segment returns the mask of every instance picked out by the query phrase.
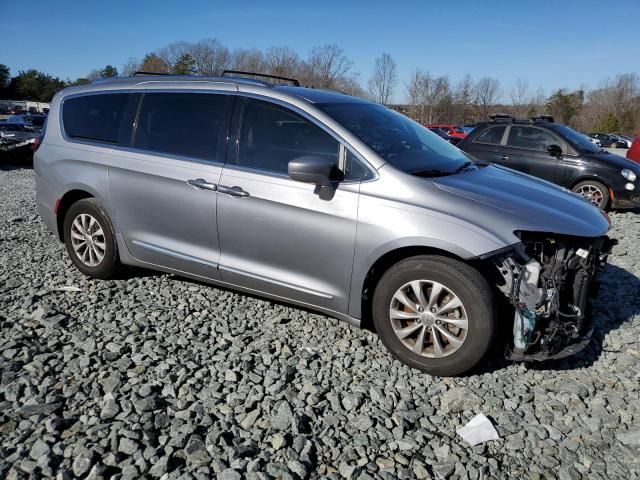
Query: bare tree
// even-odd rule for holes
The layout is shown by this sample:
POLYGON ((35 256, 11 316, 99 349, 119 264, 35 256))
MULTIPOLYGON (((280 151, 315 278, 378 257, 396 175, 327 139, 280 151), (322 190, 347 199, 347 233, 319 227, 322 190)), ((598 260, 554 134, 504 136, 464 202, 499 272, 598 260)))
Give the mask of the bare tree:
POLYGON ((384 53, 375 60, 374 71, 373 75, 369 81, 369 92, 372 99, 377 102, 386 105, 390 102, 397 79, 397 65, 389 53, 384 53))
POLYGON ((453 107, 455 111, 455 117, 454 122, 464 124, 473 119, 474 89, 474 83, 470 75, 467 74, 458 82, 453 92, 453 107))
POLYGON ((173 69, 178 61, 178 59, 184 55, 190 54, 193 44, 185 41, 177 41, 179 42, 174 42, 163 47, 156 52, 157 56, 162 59, 169 69, 173 69))
POLYGON ((131 56, 125 63, 121 69, 122 75, 126 77, 133 76, 136 72, 141 70, 140 66, 141 64, 139 60, 131 56))
POLYGON ((93 69, 85 78, 90 82, 102 77, 100 69, 93 69))
POLYGON ((513 108, 513 112, 515 116, 522 116, 526 115, 526 110, 528 109, 527 100, 529 86, 528 82, 524 79, 518 78, 515 85, 511 90, 510 95, 513 108))
POLYGON ((196 71, 199 74, 213 76, 217 76, 221 75, 224 69, 228 67, 230 58, 229 50, 216 39, 203 39, 192 45, 188 52, 194 59, 196 71))
POLYGON ((412 72, 409 83, 407 85, 407 99, 410 106, 411 116, 419 122, 425 124, 429 124, 437 122, 444 109, 443 105, 450 105, 452 96, 448 77, 444 76, 438 77, 434 77, 428 72, 417 71, 412 72))
POLYGON ((340 78, 347 77, 354 62, 346 56, 343 49, 335 44, 327 44, 325 45, 313 47, 308 58, 301 67, 301 77, 307 85, 326 88, 338 88, 340 78))
POLYGON ((484 119, 486 119, 492 106, 496 104, 500 96, 500 83, 498 79, 491 77, 483 77, 476 83, 475 90, 475 97, 479 110, 478 114, 484 119))
POLYGON ((289 47, 270 47, 265 54, 265 62, 268 73, 274 75, 285 77, 295 77, 300 67, 301 61, 299 55, 294 50, 289 47))
POLYGON ((229 65, 232 69, 242 71, 261 73, 266 69, 264 55, 260 50, 254 48, 250 49, 236 49, 231 53, 229 65))

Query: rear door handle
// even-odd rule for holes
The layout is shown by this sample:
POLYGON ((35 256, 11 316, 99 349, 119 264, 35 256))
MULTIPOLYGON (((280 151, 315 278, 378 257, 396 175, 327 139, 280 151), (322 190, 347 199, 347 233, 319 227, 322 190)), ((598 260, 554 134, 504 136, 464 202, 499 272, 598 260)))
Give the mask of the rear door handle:
POLYGON ((218 188, 218 192, 226 194, 237 197, 246 197, 250 196, 249 192, 243 190, 241 187, 237 186, 233 186, 229 187, 227 186, 219 185, 218 188))
POLYGON ((197 178, 199 179, 193 179, 187 180, 187 183, 192 186, 199 189, 204 189, 214 191, 218 188, 216 184, 210 183, 205 180, 201 178, 197 178))

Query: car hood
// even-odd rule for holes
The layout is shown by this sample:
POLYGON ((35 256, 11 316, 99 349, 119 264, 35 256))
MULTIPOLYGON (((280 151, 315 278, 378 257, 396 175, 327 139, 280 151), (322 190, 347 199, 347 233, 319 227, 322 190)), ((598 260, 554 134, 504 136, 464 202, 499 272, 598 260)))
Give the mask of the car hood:
POLYGON ((540 179, 506 168, 491 165, 480 169, 450 176, 438 177, 431 179, 436 187, 451 194, 457 195, 500 211, 510 217, 515 230, 537 231, 576 236, 593 237, 604 235, 611 226, 603 213, 584 199, 562 188, 540 179))
POLYGON ((640 169, 637 163, 619 155, 614 154, 605 152, 601 152, 599 153, 595 153, 583 154, 584 157, 606 163, 621 170, 624 168, 632 169, 634 172, 640 176, 640 169))

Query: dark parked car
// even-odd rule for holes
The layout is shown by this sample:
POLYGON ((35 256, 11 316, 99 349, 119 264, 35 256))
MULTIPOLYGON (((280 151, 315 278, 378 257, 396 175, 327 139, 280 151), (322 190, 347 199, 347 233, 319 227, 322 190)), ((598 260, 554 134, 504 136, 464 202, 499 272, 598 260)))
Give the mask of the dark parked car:
POLYGON ((617 148, 627 148, 626 142, 624 145, 619 139, 619 138, 614 135, 603 133, 589 133, 588 136, 596 139, 600 140, 602 147, 617 148))
POLYGON ((432 127, 428 127, 428 129, 437 135, 446 140, 450 143, 454 145, 457 145, 460 141, 461 139, 457 137, 454 137, 450 135, 441 129, 440 128, 432 127))
POLYGON ((611 208, 632 208, 640 206, 640 194, 637 180, 640 176, 640 165, 624 158, 605 151, 595 145, 585 136, 564 125, 554 122, 552 117, 535 117, 530 120, 520 120, 505 115, 491 116, 491 120, 477 127, 463 140, 456 146, 479 159, 498 164, 538 177, 566 188, 584 197, 602 209, 611 208))
POLYGON ((7 123, 17 124, 24 126, 27 130, 32 131, 39 132, 43 127, 46 119, 46 115, 12 115, 7 118, 7 123))

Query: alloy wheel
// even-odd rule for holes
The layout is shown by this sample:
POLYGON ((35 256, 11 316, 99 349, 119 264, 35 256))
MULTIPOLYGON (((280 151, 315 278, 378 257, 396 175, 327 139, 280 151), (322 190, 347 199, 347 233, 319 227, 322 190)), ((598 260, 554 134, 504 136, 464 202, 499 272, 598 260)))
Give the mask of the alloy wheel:
POLYGON ((83 213, 79 215, 73 220, 71 228, 71 241, 74 252, 83 264, 90 267, 96 267, 103 261, 106 250, 105 236, 102 228, 97 220, 90 214, 83 213))
POLYGON ((574 192, 582 196, 598 207, 601 207, 603 201, 604 195, 603 193, 596 185, 587 184, 579 187, 574 192))
POLYGON ((454 353, 464 344, 468 330, 468 319, 466 310, 460 299, 452 290, 437 282, 428 280, 415 280, 404 285, 398 289, 392 298, 389 311, 390 320, 395 334, 407 348, 419 355, 431 358, 438 358, 445 357, 454 353))

